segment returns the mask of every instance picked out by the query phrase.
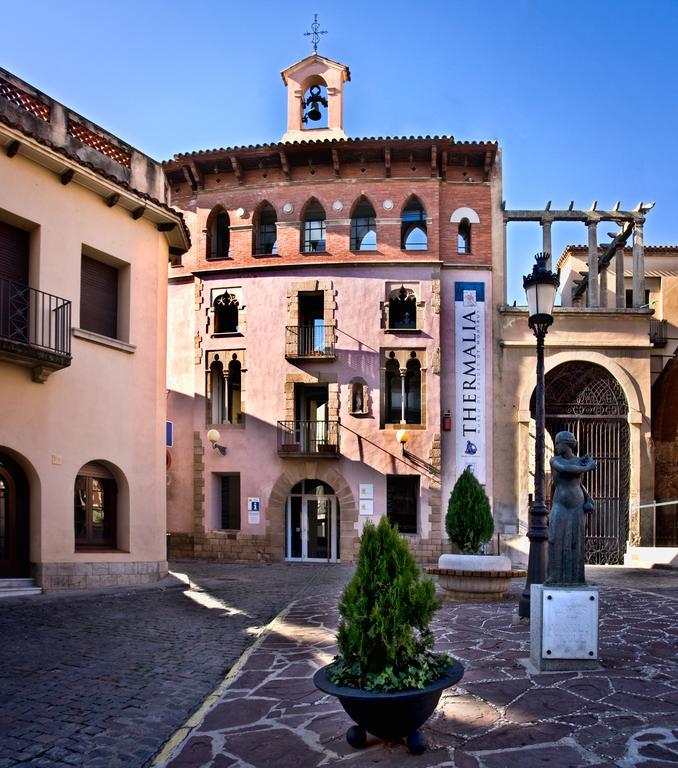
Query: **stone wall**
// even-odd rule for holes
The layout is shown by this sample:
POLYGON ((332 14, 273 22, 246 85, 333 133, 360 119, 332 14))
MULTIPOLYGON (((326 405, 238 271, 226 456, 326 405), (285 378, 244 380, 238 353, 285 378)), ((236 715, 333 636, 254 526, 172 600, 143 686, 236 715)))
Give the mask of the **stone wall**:
POLYGON ((52 591, 70 589, 86 589, 110 587, 135 586, 151 583, 165 577, 168 570, 167 561, 151 562, 57 562, 39 563, 32 566, 32 576, 38 585, 46 591, 52 591))

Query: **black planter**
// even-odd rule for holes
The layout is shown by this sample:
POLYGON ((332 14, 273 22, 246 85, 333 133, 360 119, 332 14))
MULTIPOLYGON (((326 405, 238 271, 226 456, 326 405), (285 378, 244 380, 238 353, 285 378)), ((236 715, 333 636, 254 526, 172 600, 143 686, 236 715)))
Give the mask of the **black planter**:
POLYGON ((458 682, 464 674, 464 667, 456 660, 447 670, 444 676, 421 689, 385 693, 366 691, 345 686, 335 685, 329 678, 328 670, 330 665, 323 667, 314 674, 313 681, 317 688, 338 698, 344 709, 357 726, 349 729, 347 736, 348 743, 357 748, 365 746, 367 732, 387 741, 398 741, 403 738, 407 738, 407 745, 411 752, 419 753, 424 751, 425 744, 417 732, 418 728, 429 718, 434 711, 444 690, 458 682))

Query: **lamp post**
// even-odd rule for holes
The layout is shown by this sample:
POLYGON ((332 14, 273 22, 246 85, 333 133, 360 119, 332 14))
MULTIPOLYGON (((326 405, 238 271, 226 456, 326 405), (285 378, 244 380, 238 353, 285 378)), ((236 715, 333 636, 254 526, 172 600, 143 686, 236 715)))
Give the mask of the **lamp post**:
POLYGON ((529 554, 526 585, 519 602, 519 618, 530 618, 530 584, 541 584, 545 582, 548 553, 548 535, 547 510, 544 498, 545 472, 544 467, 545 455, 544 340, 549 327, 553 322, 553 308, 559 283, 559 274, 551 272, 546 265, 551 254, 540 253, 535 256, 536 262, 530 275, 524 277, 523 286, 527 294, 529 315, 528 322, 537 340, 536 390, 535 417, 536 426, 534 492, 534 500, 528 512, 529 522, 528 526, 529 554))

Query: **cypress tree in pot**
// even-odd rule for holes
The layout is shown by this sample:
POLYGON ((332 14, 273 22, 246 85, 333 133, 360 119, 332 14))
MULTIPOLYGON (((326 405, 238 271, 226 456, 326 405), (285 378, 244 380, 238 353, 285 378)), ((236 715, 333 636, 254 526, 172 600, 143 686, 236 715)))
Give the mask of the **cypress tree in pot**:
POLYGON ((425 745, 417 730, 433 712, 444 689, 456 683, 463 675, 463 665, 444 654, 433 653, 433 636, 428 624, 440 605, 432 579, 422 576, 405 541, 384 516, 377 526, 367 522, 363 531, 356 573, 345 589, 339 604, 340 620, 338 635, 339 656, 329 665, 319 670, 314 677, 316 687, 338 697, 347 713, 358 724, 347 731, 348 742, 355 747, 365 746, 367 732, 390 741, 406 738, 409 750, 416 753, 424 751, 425 745))

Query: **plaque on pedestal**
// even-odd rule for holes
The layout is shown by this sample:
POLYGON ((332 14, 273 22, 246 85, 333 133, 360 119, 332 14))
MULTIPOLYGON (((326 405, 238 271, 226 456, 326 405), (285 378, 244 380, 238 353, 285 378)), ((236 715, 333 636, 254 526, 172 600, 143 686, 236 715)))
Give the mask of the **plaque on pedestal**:
POLYGON ((597 588, 588 586, 553 586, 532 584, 531 589, 531 612, 530 623, 531 639, 530 662, 537 671, 573 670, 598 668, 598 640, 599 594, 597 588))

